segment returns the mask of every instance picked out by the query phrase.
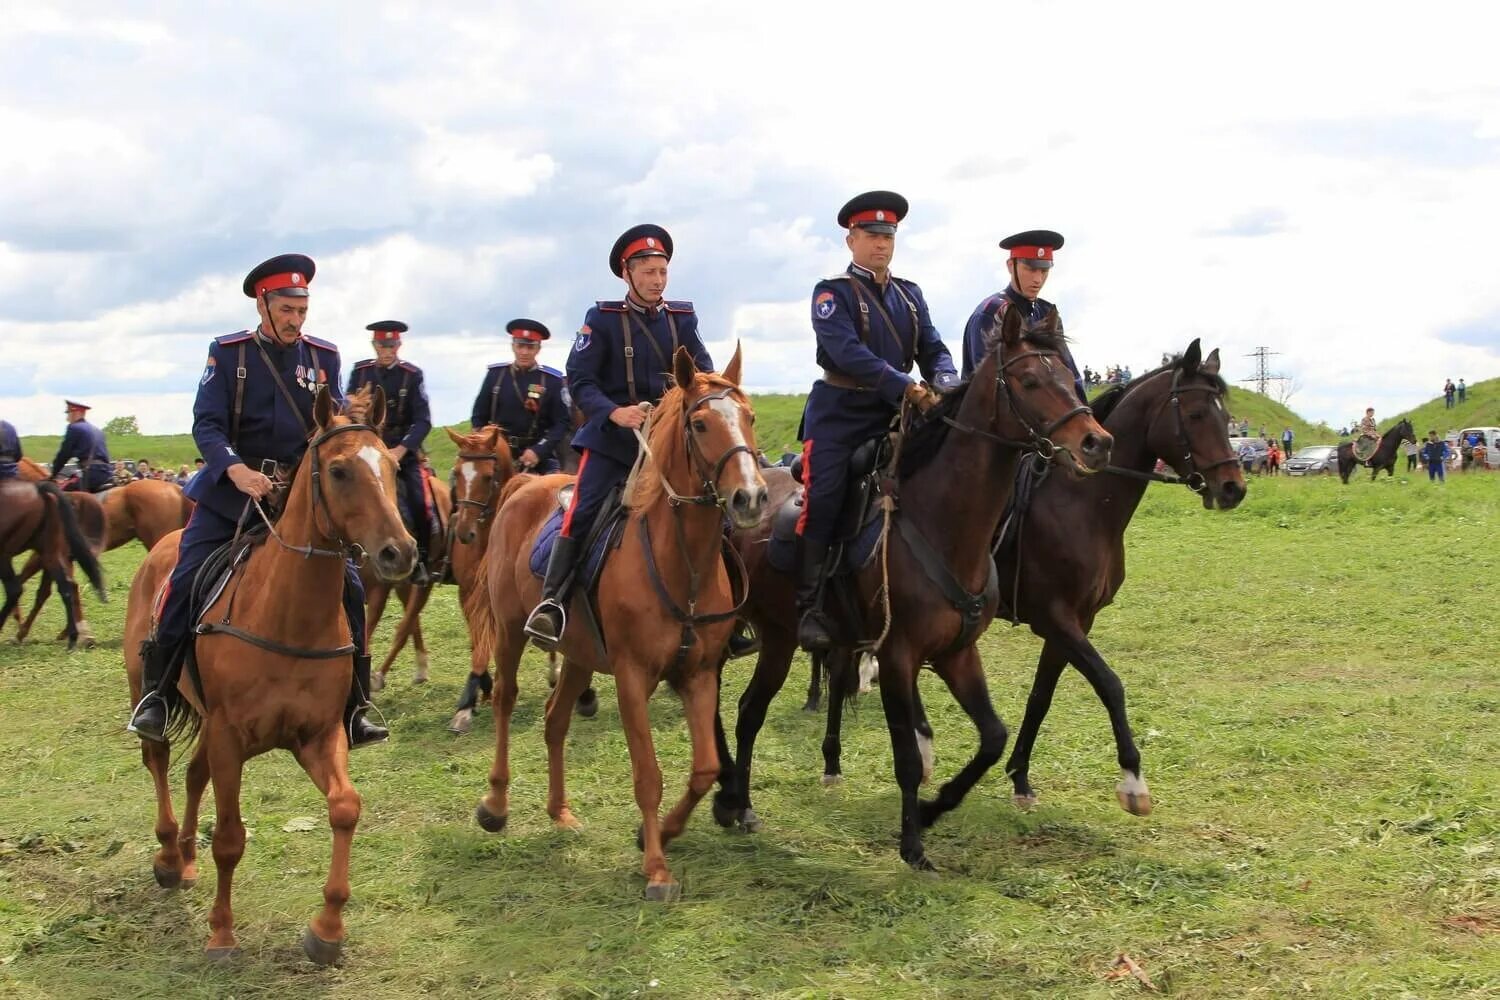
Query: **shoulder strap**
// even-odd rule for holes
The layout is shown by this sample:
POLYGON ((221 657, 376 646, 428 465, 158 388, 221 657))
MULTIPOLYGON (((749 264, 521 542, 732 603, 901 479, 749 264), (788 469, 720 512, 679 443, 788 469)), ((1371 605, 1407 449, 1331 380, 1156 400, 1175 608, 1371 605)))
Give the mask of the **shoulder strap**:
POLYGON ((497 374, 490 393, 490 400, 489 423, 492 425, 497 425, 498 408, 498 398, 501 382, 505 376, 505 371, 500 371, 497 374))
MULTIPOLYGON (((859 308, 860 328, 860 339, 865 346, 869 347, 871 338, 871 327, 869 314, 868 293, 859 281, 850 277, 849 284, 854 292, 855 300, 859 308)), ((881 312, 884 316, 886 311, 876 302, 877 308, 881 308, 881 312)))
MULTIPOLYGON (((311 430, 308 420, 304 417, 293 396, 289 391, 279 373, 272 363, 263 345, 257 339, 256 346, 265 366, 283 397, 290 407, 303 429, 305 434, 310 434, 311 430)), ((309 349, 313 352, 312 358, 316 366, 317 360, 316 349, 309 345, 309 349)))
POLYGON ((914 297, 909 295, 896 278, 890 278, 892 283, 908 308, 912 322, 912 335, 910 341, 904 345, 903 353, 904 365, 904 370, 910 371, 914 363, 920 331, 920 324, 918 312, 914 297))
POLYGON ((238 345, 235 394, 231 421, 230 438, 231 447, 238 451, 239 447, 238 433, 240 424, 247 373, 245 365, 245 341, 241 340, 238 345))
POLYGON ((628 309, 621 313, 621 321, 623 337, 623 352, 625 358, 629 405, 635 405, 640 401, 637 393, 633 358, 634 354, 628 309))

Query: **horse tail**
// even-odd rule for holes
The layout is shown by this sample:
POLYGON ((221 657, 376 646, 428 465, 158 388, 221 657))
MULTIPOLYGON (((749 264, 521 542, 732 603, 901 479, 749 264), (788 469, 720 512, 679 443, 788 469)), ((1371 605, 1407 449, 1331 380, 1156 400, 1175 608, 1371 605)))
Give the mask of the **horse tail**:
POLYGON ((498 637, 498 627, 489 593, 490 553, 486 552, 478 560, 474 572, 472 588, 464 601, 463 610, 470 629, 474 648, 485 652, 486 656, 493 655, 498 637))
POLYGON ((54 483, 37 483, 37 488, 44 496, 44 502, 57 512, 72 560, 82 568, 101 603, 108 603, 101 569, 96 556, 80 528, 72 506, 54 483))
POLYGON ((847 650, 836 650, 825 653, 812 655, 814 669, 823 669, 830 698, 839 697, 848 705, 853 705, 858 696, 860 655, 857 651, 847 650))

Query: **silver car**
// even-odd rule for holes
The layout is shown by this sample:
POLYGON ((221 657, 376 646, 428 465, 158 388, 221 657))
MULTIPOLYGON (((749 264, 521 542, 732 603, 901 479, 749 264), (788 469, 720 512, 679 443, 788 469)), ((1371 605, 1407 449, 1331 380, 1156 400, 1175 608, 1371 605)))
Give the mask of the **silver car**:
POLYGON ((1289 458, 1284 461, 1282 467, 1285 474, 1292 476, 1317 475, 1330 474, 1337 471, 1337 445, 1313 445, 1300 448, 1289 458))

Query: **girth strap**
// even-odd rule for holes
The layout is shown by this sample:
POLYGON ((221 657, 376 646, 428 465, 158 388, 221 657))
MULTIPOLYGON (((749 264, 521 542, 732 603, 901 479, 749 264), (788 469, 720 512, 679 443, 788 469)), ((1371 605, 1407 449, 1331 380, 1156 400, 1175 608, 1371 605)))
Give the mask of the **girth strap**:
POLYGON ((941 556, 935 551, 908 517, 903 517, 898 512, 895 517, 901 536, 918 561, 927 577, 938 586, 943 595, 961 616, 961 627, 958 636, 940 655, 953 652, 974 643, 984 623, 986 608, 996 605, 999 595, 998 573, 993 559, 987 560, 988 572, 984 590, 979 593, 970 593, 955 579, 941 556))
POLYGON ((308 649, 291 646, 247 632, 227 623, 204 622, 194 630, 197 635, 224 634, 277 654, 298 658, 311 659, 331 659, 351 654, 355 651, 356 647, 353 643, 330 649, 308 649))

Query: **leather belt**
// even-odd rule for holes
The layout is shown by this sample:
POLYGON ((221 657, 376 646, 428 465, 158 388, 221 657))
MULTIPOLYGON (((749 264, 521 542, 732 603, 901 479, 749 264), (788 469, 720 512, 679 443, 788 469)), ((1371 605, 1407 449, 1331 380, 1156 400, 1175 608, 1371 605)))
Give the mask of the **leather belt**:
POLYGON ((824 368, 822 372, 822 379, 825 383, 839 388, 857 391, 870 391, 869 387, 862 385, 853 378, 842 373, 834 372, 824 368))

